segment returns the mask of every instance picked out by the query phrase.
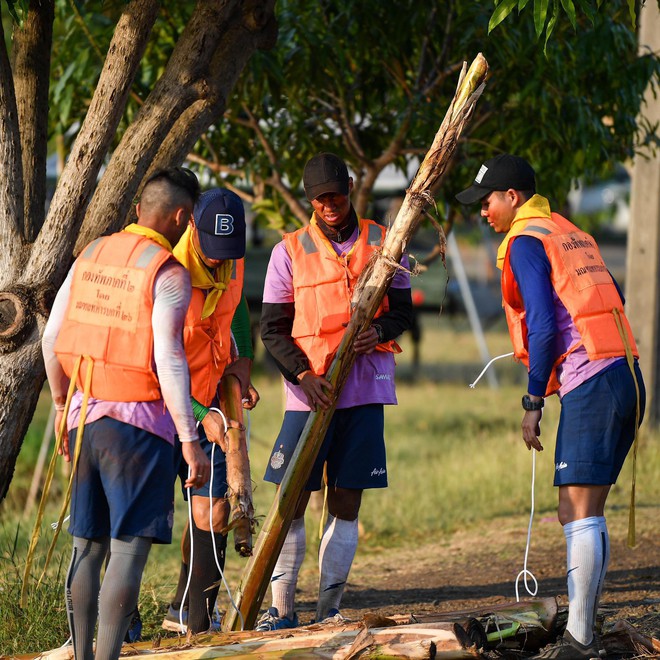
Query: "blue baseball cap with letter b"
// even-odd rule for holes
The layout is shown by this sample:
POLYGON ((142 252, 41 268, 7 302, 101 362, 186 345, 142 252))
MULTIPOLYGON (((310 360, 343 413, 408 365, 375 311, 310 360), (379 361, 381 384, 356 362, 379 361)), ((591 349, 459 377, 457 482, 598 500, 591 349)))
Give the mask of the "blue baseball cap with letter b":
POLYGON ((201 194, 193 210, 193 216, 198 232, 199 243, 205 257, 216 260, 237 259, 244 257, 246 246, 246 234, 245 213, 242 201, 236 193, 223 188, 215 188, 201 194))

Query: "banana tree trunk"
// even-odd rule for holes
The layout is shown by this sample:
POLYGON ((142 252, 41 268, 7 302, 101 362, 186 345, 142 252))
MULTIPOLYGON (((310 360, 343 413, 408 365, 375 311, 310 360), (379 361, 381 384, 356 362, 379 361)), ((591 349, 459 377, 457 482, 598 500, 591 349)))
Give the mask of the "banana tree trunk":
MULTIPOLYGON (((471 115, 476 102, 483 90, 488 69, 487 61, 479 53, 468 71, 466 62, 461 72, 456 93, 431 146, 410 185, 401 208, 387 234, 381 251, 368 265, 360 276, 353 295, 353 314, 326 377, 334 387, 333 404, 327 409, 311 413, 257 540, 254 554, 245 569, 234 597, 246 628, 253 628, 275 564, 294 515, 296 507, 321 446, 335 408, 337 399, 355 360, 352 344, 356 336, 368 328, 392 280, 404 251, 415 231, 426 207, 433 203, 433 196, 457 146, 461 132, 471 115)), ((240 617, 232 608, 223 619, 223 630, 228 631, 240 628, 240 617)))

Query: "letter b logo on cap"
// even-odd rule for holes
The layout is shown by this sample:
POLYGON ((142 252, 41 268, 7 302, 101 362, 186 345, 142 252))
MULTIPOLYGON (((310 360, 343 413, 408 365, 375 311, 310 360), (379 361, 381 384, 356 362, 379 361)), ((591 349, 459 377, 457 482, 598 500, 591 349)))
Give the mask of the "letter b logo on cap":
POLYGON ((234 216, 227 214, 216 214, 215 219, 215 235, 222 236, 227 236, 232 234, 234 230, 234 216))

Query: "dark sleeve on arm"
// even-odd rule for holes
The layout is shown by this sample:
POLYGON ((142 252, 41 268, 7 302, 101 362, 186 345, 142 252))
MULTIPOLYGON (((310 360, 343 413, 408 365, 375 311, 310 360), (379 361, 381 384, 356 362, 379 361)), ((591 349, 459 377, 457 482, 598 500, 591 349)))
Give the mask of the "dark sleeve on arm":
POLYGON ((373 321, 382 328, 383 332, 384 341, 389 341, 398 337, 405 331, 412 327, 413 317, 413 308, 410 288, 396 288, 390 287, 387 294, 389 303, 389 311, 383 314, 373 321))
POLYGON ((293 384, 298 384, 297 375, 310 368, 308 359, 305 354, 294 341, 291 335, 295 310, 294 303, 267 303, 263 302, 260 324, 261 339, 266 349, 274 360, 284 377, 293 384))
POLYGON ((244 293, 234 313, 231 325, 231 330, 237 345, 239 357, 254 359, 254 353, 252 344, 249 309, 245 295, 244 293))
POLYGON ((528 374, 528 392, 533 395, 544 396, 556 355, 556 336, 558 332, 552 286, 550 277, 551 267, 541 241, 533 237, 519 236, 512 242, 510 254, 510 263, 524 303, 528 336, 529 367, 528 374))

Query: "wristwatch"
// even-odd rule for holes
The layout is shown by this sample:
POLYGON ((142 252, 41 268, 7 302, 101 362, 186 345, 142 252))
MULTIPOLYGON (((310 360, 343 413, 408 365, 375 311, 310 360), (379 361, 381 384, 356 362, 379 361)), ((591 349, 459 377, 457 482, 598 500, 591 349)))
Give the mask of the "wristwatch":
POLYGON ((524 394, 522 398, 522 406, 525 411, 537 411, 541 410, 544 406, 544 398, 539 401, 532 401, 528 394, 524 394))
POLYGON ((378 343, 384 343, 385 340, 382 326, 376 323, 372 323, 372 327, 376 330, 378 338, 378 343))

